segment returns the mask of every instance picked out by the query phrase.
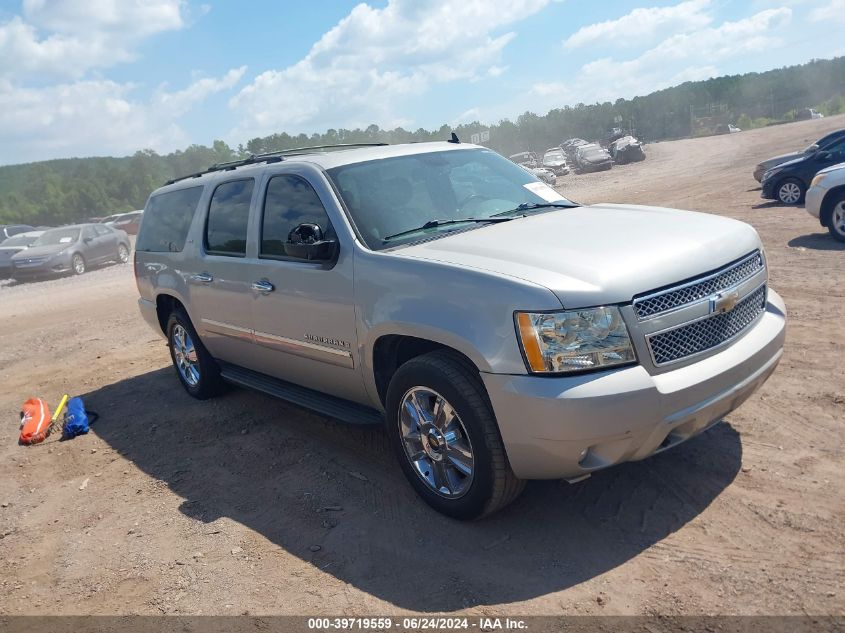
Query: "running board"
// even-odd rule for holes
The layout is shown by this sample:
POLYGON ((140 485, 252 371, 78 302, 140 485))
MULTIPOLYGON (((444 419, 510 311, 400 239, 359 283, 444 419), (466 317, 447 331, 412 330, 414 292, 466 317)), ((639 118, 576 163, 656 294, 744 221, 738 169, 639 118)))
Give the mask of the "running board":
POLYGON ((372 408, 334 396, 329 395, 238 366, 220 362, 221 376, 230 383, 259 391, 346 423, 364 426, 381 425, 385 422, 382 413, 372 408))

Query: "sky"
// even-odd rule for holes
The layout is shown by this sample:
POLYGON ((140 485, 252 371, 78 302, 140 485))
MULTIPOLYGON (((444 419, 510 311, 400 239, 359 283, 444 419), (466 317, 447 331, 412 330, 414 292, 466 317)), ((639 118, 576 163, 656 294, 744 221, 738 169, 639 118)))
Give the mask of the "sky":
POLYGON ((844 54, 845 0, 616 0, 604 2, 581 0, 384 0, 354 1, 235 0, 0 0, 0 165, 79 156, 128 155, 142 148, 164 153, 220 138, 234 147, 254 137, 280 132, 293 134, 378 125, 383 128, 431 129, 473 121, 492 123, 529 111, 544 114, 554 107, 629 98, 687 81, 768 69, 844 54))

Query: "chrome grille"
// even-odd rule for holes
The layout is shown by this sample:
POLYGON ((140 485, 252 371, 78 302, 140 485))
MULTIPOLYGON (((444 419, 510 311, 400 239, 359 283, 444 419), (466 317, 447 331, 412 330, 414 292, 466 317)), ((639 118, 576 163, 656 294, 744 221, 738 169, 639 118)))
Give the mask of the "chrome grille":
POLYGON ((765 309, 766 303, 766 286, 762 285, 739 302, 731 311, 707 317, 670 330, 648 336, 647 340, 654 362, 658 366, 685 358, 714 348, 736 337, 752 324, 765 309))
POLYGON ((755 251, 744 258, 704 277, 693 280, 691 282, 634 300, 633 305, 637 316, 639 320, 649 319, 684 306, 703 300, 714 294, 718 293, 735 286, 752 276, 764 268, 763 256, 759 251, 755 251))

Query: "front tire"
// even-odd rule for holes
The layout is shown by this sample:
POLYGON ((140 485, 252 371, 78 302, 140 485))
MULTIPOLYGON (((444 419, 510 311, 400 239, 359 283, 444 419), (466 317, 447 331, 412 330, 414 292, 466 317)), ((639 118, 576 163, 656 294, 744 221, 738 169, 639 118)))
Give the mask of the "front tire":
POLYGON ((185 312, 181 310, 175 310, 169 317, 167 325, 167 337, 171 358, 178 377, 185 390, 193 397, 201 400, 210 398, 220 394, 225 389, 217 364, 203 345, 185 312))
POLYGON ((778 199, 782 204, 791 205, 796 205, 803 202, 806 191, 804 183, 795 178, 786 178, 777 185, 776 194, 778 199))
POLYGON ((517 479, 510 468, 493 411, 477 371, 451 352, 438 351, 414 358, 400 367, 391 380, 386 399, 388 433, 404 474, 417 493, 435 510, 453 518, 465 520, 478 519, 496 512, 514 500, 524 488, 524 481, 517 479))
POLYGON ((84 258, 80 253, 75 253, 71 259, 71 269, 74 275, 81 275, 85 273, 86 269, 86 263, 84 258))
POLYGON ((119 244, 117 252, 117 259, 119 263, 123 264, 128 262, 129 258, 129 249, 123 244, 119 244))
POLYGON ((830 206, 830 213, 827 219, 826 224, 831 235, 835 239, 841 242, 845 242, 845 193, 838 195, 832 202, 830 206))

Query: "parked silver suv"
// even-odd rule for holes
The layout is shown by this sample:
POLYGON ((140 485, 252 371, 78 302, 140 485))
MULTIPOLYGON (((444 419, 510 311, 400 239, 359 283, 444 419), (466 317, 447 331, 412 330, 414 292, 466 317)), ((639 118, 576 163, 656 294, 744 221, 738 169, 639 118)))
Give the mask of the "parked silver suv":
POLYGON ((781 357, 785 325, 785 304, 767 285, 766 259, 757 233, 747 224, 709 214, 618 204, 578 206, 493 150, 452 142, 386 146, 315 148, 251 157, 172 182, 150 195, 136 247, 135 265, 142 315, 167 338, 180 382, 194 398, 217 395, 224 381, 252 387, 352 423, 384 423, 406 476, 418 493, 438 511, 462 519, 478 518, 502 508, 519 494, 526 479, 564 478, 573 482, 609 465, 651 456, 701 433, 738 406, 769 377, 781 357))

